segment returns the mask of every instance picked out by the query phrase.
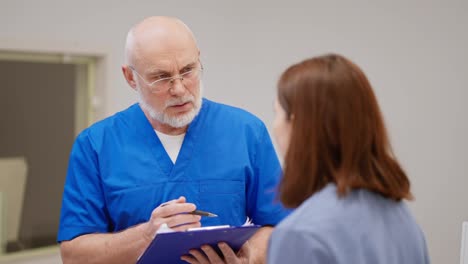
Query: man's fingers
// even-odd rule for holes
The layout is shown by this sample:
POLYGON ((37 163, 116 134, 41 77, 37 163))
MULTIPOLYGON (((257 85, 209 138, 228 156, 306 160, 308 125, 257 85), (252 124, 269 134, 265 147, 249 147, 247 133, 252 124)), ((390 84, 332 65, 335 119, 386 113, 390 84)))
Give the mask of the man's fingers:
POLYGON ((186 198, 184 196, 180 196, 179 198, 168 201, 163 203, 158 206, 161 207, 171 204, 180 203, 184 203, 186 202, 186 198))
POLYGON ((181 225, 192 223, 200 222, 201 218, 201 216, 183 213, 181 214, 173 215, 173 216, 166 218, 166 222, 168 226, 168 227, 173 228, 178 226, 181 225))
POLYGON ((218 254, 211 246, 205 245, 201 247, 201 248, 207 256, 211 264, 212 263, 224 263, 220 256, 218 254))
POLYGON ((223 242, 219 243, 218 242, 218 246, 222 253, 223 253, 226 263, 237 263, 237 256, 235 252, 233 251, 229 245, 223 242))
POLYGON ((247 258, 247 259, 250 258, 251 251, 251 247, 248 240, 243 244, 243 245, 240 250, 238 254, 240 256, 247 258))
POLYGON ((210 263, 205 255, 198 250, 193 249, 188 252, 196 259, 196 262, 190 262, 193 263, 208 264, 210 263))
POLYGON ((181 255, 181 260, 185 261, 191 264, 196 264, 201 263, 198 260, 191 255, 183 255, 182 257, 181 255))
POLYGON ((172 227, 170 228, 176 231, 185 231, 190 228, 194 228, 201 227, 201 223, 200 222, 196 222, 194 223, 190 223, 182 225, 176 227, 172 227))
POLYGON ((154 218, 163 218, 172 216, 178 214, 184 213, 188 213, 193 211, 197 208, 194 204, 190 203, 172 203, 164 206, 160 206, 153 210, 151 217, 154 218))

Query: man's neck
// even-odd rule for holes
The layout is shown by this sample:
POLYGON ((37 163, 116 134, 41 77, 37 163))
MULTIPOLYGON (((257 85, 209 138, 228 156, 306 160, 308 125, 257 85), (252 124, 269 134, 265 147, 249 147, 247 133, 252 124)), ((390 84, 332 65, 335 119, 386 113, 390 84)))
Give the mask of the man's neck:
POLYGON ((188 126, 188 125, 184 127, 180 128, 176 128, 169 126, 165 124, 154 125, 152 121, 153 128, 159 132, 163 133, 167 135, 180 135, 186 133, 188 126))

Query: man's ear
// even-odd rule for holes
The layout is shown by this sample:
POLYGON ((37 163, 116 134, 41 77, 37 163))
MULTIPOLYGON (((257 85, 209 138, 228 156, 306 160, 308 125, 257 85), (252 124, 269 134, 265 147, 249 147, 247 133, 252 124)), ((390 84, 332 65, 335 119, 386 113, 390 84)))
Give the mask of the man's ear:
POLYGON ((133 72, 131 68, 127 65, 122 65, 122 72, 127 82, 132 89, 136 90, 136 83, 135 81, 133 72))

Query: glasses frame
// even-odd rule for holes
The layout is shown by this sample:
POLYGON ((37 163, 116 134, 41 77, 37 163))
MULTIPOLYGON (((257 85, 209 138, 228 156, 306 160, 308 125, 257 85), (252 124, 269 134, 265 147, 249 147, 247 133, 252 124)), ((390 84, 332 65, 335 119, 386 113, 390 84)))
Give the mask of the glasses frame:
POLYGON ((148 82, 143 76, 139 74, 133 66, 129 65, 129 67, 132 71, 136 73, 136 74, 146 85, 150 87, 150 91, 153 93, 156 93, 164 91, 166 89, 157 89, 155 88, 157 83, 159 83, 163 81, 169 81, 169 85, 170 84, 166 90, 167 91, 168 91, 173 88, 174 81, 178 79, 183 82, 185 76, 196 71, 199 71, 200 76, 202 74, 204 69, 202 64, 203 63, 199 62, 199 67, 198 65, 193 69, 189 71, 182 73, 177 74, 173 76, 159 79, 152 82, 148 82))

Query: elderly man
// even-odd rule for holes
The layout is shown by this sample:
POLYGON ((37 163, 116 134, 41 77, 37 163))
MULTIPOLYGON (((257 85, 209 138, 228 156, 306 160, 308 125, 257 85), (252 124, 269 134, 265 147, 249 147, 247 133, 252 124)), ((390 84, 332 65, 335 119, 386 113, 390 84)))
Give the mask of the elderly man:
POLYGON ((191 30, 178 19, 166 17, 149 17, 133 27, 128 34, 126 44, 126 64, 121 67, 126 81, 138 93, 139 103, 100 122, 83 131, 77 138, 72 150, 64 193, 58 240, 61 244, 61 252, 64 263, 134 263, 150 243, 159 227, 164 224, 176 230, 186 230, 192 227, 215 225, 241 225, 248 219, 263 226, 243 247, 237 255, 226 245, 220 246, 225 258, 220 258, 210 247, 192 251, 190 256, 180 256, 189 263, 249 263, 264 262, 266 246, 272 227, 287 215, 287 211, 275 201, 274 191, 280 175, 280 166, 265 125, 256 117, 240 109, 216 103, 203 98, 201 77, 203 69, 197 44, 191 30), (214 213, 219 217, 209 218, 188 214, 197 208, 214 213))

